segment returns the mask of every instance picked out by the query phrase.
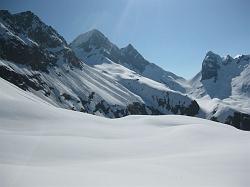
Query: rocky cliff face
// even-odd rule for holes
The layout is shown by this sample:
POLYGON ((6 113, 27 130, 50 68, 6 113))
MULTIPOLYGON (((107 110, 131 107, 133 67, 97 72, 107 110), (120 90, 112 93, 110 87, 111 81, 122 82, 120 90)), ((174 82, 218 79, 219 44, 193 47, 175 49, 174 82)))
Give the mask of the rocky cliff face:
POLYGON ((220 63, 221 65, 222 60, 220 56, 210 51, 206 54, 205 58, 202 63, 202 69, 201 73, 202 75, 201 80, 213 79, 214 81, 215 82, 216 82, 218 74, 218 70, 220 67, 220 63))
POLYGON ((249 84, 250 76, 250 55, 239 55, 233 58, 229 55, 222 57, 212 52, 208 52, 205 57, 202 64, 202 68, 201 72, 196 75, 191 81, 191 88, 189 93, 196 98, 204 104, 211 107, 205 107, 205 109, 212 112, 207 112, 206 118, 225 123, 235 126, 241 129, 249 129, 249 126, 245 124, 247 124, 250 118, 250 104, 249 100, 250 92, 250 82, 249 84))
POLYGON ((0 13, 0 18, 1 22, 0 29, 1 34, 0 39, 0 49, 1 51, 0 56, 1 58, 21 64, 26 64, 30 65, 33 69, 46 71, 47 66, 50 65, 50 66, 54 65, 59 61, 62 56, 64 61, 66 61, 75 66, 80 67, 80 61, 76 58, 74 54, 67 44, 63 37, 56 32, 52 27, 45 24, 35 15, 30 11, 14 14, 9 13, 8 11, 2 10, 0 13))

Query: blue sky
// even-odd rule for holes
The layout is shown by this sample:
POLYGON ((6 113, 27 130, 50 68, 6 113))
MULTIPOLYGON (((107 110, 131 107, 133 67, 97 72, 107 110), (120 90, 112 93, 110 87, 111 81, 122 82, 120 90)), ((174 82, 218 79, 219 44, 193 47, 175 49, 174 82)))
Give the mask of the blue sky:
POLYGON ((1 9, 7 9, 14 13, 27 10, 31 10, 41 18, 46 23, 53 26, 69 43, 78 35, 91 29, 96 28, 102 32, 114 43, 120 47, 124 47, 129 43, 133 44, 142 55, 150 61, 157 64, 167 70, 175 73, 186 78, 191 78, 200 70, 202 61, 207 51, 211 50, 221 55, 231 54, 233 56, 240 54, 250 54, 250 0, 67 0, 1 0, 0 5, 1 9))

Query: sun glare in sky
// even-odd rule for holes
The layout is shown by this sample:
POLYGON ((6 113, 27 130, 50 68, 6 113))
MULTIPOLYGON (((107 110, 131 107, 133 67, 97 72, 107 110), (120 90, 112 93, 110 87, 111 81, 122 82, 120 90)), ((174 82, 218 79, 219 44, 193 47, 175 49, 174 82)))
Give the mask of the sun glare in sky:
POLYGON ((2 9, 7 9, 13 12, 17 12, 30 10, 39 16, 42 20, 55 28, 69 43, 80 34, 95 28, 102 32, 114 43, 119 47, 123 47, 131 43, 147 59, 151 62, 155 63, 167 70, 175 73, 186 78, 192 78, 201 68, 201 64, 206 52, 211 50, 223 56, 229 54, 233 56, 240 54, 248 54, 250 50, 250 21, 250 13, 249 9, 250 5, 250 1, 246 0, 211 0, 207 1, 193 0, 186 1, 176 0, 109 0, 105 1, 93 0, 54 1, 42 0, 33 1, 31 0, 20 1, 14 0, 3 0, 0 3, 2 9))

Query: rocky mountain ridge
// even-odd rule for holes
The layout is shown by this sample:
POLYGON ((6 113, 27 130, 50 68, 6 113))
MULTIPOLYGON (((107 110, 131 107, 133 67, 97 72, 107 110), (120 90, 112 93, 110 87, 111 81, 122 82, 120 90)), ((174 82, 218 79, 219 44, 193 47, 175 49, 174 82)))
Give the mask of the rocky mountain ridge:
POLYGON ((32 92, 50 104, 63 108, 114 118, 135 114, 149 115, 154 114, 180 114, 201 117, 229 124, 245 130, 249 130, 250 112, 250 103, 244 101, 250 97, 249 82, 250 78, 249 67, 250 59, 248 55, 244 55, 233 58, 229 56, 223 58, 212 52, 207 53, 202 64, 202 70, 192 80, 188 81, 181 77, 164 70, 155 64, 149 62, 130 44, 123 48, 119 48, 109 40, 106 36, 96 29, 80 35, 71 44, 67 44, 64 38, 51 27, 42 22, 36 15, 29 11, 15 14, 11 14, 7 11, 0 11, 0 71, 1 77, 13 83, 23 89, 32 92))

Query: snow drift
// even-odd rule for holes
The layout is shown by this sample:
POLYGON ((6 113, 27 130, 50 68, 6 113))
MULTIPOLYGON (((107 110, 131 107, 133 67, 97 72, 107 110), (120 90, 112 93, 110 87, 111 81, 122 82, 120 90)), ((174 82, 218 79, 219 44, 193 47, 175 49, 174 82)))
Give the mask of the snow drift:
POLYGON ((0 79, 0 160, 0 186, 4 187, 15 186, 24 187, 43 186, 117 186, 228 186, 248 186, 250 182, 249 175, 250 171, 249 160, 250 152, 248 148, 250 144, 250 136, 248 132, 239 130, 233 127, 210 121, 193 117, 173 115, 163 116, 132 116, 116 119, 109 119, 54 107, 31 93, 22 90, 4 80, 0 79))

